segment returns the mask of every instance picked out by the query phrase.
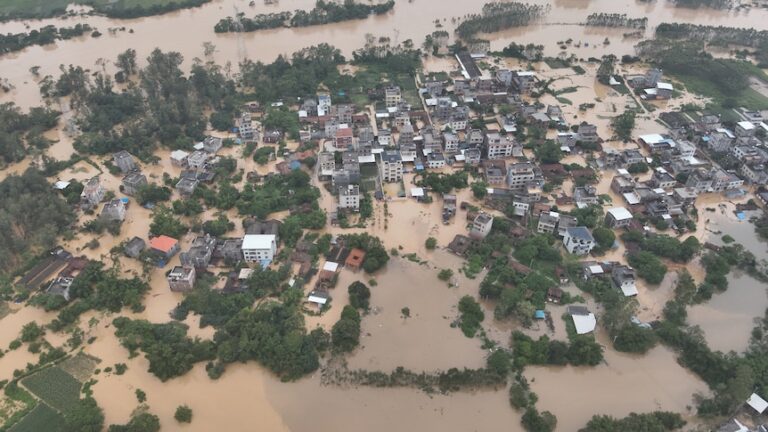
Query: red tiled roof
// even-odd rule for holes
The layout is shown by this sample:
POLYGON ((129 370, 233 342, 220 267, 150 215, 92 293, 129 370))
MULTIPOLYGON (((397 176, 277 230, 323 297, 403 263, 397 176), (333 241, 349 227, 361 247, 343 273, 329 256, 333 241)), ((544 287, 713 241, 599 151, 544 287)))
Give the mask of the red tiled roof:
POLYGON ((177 240, 168 236, 162 235, 161 236, 155 237, 150 240, 150 244, 151 248, 166 253, 170 251, 175 247, 178 242, 177 240))

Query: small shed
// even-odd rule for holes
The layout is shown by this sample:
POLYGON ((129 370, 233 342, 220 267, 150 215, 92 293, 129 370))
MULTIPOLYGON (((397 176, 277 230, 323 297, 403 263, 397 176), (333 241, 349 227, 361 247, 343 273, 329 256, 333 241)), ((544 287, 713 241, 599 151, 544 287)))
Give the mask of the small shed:
POLYGON ((544 310, 536 310, 534 314, 534 318, 537 319, 542 320, 546 318, 546 314, 544 310))
POLYGON ((330 297, 327 291, 314 290, 316 291, 311 291, 308 297, 307 302, 315 304, 319 308, 320 308, 327 304, 330 298, 330 297))

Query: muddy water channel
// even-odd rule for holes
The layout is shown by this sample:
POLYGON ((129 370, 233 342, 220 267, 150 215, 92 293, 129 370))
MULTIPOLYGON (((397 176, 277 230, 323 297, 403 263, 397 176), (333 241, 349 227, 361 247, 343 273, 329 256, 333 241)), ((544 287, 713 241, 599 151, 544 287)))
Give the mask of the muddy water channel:
MULTIPOLYGON (((703 330, 705 338, 712 349, 725 352, 732 351, 741 352, 747 347, 752 329, 755 325, 755 319, 763 316, 768 303, 767 286, 739 270, 733 270, 728 276, 728 290, 720 294, 715 294, 709 302, 689 308, 689 322, 693 325, 698 325, 703 330)), ((702 212, 700 215, 708 219, 709 241, 722 246, 722 236, 729 235, 751 252, 760 260, 768 259, 768 246, 756 236, 753 225, 747 220, 741 222, 735 217, 729 204, 724 214, 719 207, 715 212, 702 212)))

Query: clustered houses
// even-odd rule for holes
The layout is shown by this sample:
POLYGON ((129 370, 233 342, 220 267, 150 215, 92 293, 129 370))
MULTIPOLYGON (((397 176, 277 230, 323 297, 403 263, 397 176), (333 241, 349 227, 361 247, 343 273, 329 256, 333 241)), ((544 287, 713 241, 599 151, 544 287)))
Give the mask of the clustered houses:
POLYGON ((214 169, 220 160, 215 154, 223 147, 223 140, 220 138, 208 136, 201 142, 194 145, 194 151, 191 153, 181 150, 176 150, 171 153, 170 157, 172 165, 177 166, 183 169, 179 179, 175 187, 182 197, 187 198, 192 195, 200 183, 211 183, 215 178, 215 173, 214 169))

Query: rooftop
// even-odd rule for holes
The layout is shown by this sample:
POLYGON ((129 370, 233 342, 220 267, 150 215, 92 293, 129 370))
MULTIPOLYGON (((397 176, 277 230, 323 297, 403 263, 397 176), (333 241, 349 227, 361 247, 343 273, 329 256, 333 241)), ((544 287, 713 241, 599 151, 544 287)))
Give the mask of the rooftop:
POLYGON ((162 235, 150 239, 150 248, 166 253, 170 251, 178 244, 178 240, 168 236, 162 235))
POLYGON ((242 249, 271 249, 273 245, 276 241, 276 236, 269 234, 248 234, 243 237, 242 249))

